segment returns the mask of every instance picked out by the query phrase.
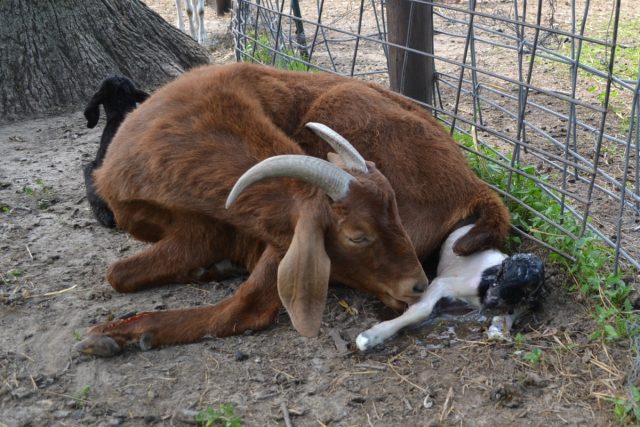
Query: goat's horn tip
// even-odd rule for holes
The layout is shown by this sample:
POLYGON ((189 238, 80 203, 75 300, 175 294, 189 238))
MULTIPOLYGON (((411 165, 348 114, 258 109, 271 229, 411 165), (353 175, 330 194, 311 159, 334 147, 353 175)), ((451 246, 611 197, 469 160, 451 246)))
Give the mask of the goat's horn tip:
POLYGON ((309 122, 305 124, 305 128, 306 127, 312 130, 316 130, 320 127, 326 126, 320 123, 316 122, 309 122))

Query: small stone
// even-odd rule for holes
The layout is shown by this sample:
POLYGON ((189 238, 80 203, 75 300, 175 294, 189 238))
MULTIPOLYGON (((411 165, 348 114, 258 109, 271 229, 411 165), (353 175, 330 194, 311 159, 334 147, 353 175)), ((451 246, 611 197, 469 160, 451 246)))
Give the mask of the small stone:
POLYGON ((71 412, 67 410, 59 410, 54 412, 53 413, 53 417, 56 419, 60 419, 67 418, 70 414, 71 412))
POLYGON ((118 417, 111 417, 110 419, 109 417, 108 424, 110 426, 118 426, 122 424, 123 424, 124 420, 122 418, 118 417))
POLYGON ((30 396, 33 392, 33 390, 24 387, 20 387, 12 391, 11 394, 14 398, 21 399, 23 399, 30 396))

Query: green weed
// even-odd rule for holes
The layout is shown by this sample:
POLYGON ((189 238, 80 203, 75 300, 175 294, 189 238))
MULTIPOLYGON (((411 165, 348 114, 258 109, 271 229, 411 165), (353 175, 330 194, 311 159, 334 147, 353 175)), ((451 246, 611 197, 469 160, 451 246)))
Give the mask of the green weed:
POLYGON ((195 417, 197 422, 204 427, 220 426, 225 427, 239 427, 243 425, 241 417, 235 414, 235 410, 232 404, 221 404, 219 408, 215 409, 208 407, 204 410, 200 411, 195 417))
POLYGON ((48 192, 50 188, 45 183, 43 179, 37 178, 34 185, 26 185, 22 188, 22 192, 30 196, 34 196, 39 193, 44 193, 48 192))
POLYGON ((298 53, 291 49, 287 48, 281 49, 276 53, 271 46, 271 41, 267 34, 261 34, 256 37, 254 33, 247 33, 247 43, 242 53, 242 57, 243 61, 252 62, 257 62, 268 65, 273 65, 277 68, 293 71, 310 71, 309 65, 305 63, 305 59, 298 53), (276 54, 276 61, 272 60, 276 54))
POLYGON ((89 396, 91 389, 90 385, 85 385, 73 395, 73 399, 75 400, 77 406, 81 408, 85 406, 89 401, 89 396))
POLYGON ((16 281, 23 274, 21 270, 17 269, 13 269, 11 270, 10 270, 4 274, 0 274, 0 282, 3 284, 7 285, 16 281))
POLYGON ((614 406, 614 415, 625 425, 636 425, 640 419, 640 390, 636 385, 631 385, 628 389, 628 396, 618 397, 612 399, 614 406))
POLYGON ((535 347, 530 351, 526 352, 522 354, 522 358, 528 362, 534 367, 538 366, 542 358, 543 352, 540 348, 536 347, 535 347))
POLYGON ((526 342, 526 336, 518 332, 514 337, 514 342, 515 346, 517 349, 521 349, 524 345, 526 342))

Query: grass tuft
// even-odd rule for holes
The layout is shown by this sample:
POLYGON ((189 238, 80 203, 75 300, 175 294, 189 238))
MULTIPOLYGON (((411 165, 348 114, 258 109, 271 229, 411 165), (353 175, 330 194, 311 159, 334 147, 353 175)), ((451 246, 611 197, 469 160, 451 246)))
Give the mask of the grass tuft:
POLYGON ((218 426, 225 427, 240 427, 243 425, 242 418, 235 413, 235 408, 230 404, 222 404, 216 409, 209 407, 199 412, 196 416, 196 420, 201 426, 206 427, 218 426))

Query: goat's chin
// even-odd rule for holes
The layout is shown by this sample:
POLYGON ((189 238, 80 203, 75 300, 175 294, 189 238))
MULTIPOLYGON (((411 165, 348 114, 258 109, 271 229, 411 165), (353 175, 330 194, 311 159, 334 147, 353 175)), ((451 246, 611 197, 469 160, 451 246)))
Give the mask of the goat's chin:
POLYGON ((409 297, 401 299, 397 299, 389 294, 381 294, 377 296, 385 305, 398 312, 403 312, 407 309, 408 305, 411 305, 419 299, 415 298, 409 297))

